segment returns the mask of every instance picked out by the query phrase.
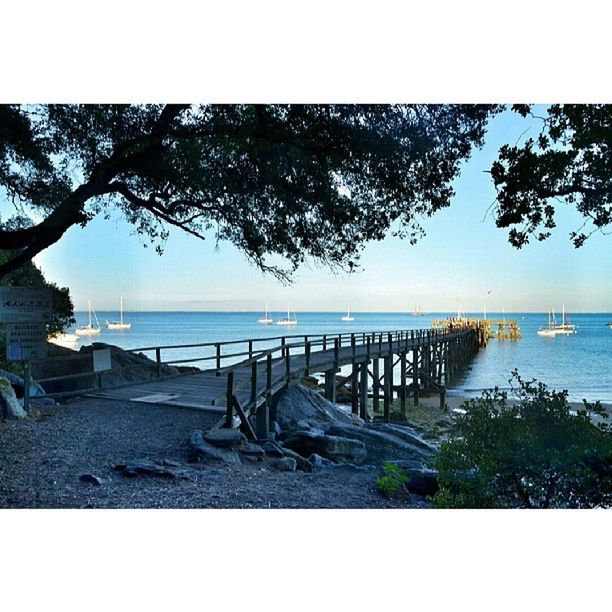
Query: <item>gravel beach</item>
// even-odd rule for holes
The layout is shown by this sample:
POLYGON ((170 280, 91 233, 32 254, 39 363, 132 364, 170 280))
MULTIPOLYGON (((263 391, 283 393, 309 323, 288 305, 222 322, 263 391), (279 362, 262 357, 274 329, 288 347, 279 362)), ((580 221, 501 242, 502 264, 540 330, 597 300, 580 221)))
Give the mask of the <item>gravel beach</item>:
POLYGON ((0 423, 0 508, 394 508, 423 507, 427 505, 423 498, 406 494, 393 500, 384 499, 374 487, 379 468, 373 466, 361 467, 339 466, 326 468, 310 473, 277 471, 268 457, 261 462, 230 465, 215 462, 194 464, 185 462, 185 441, 195 429, 209 429, 219 419, 219 415, 188 409, 119 401, 84 398, 53 408, 47 408, 30 418, 0 423), (170 479, 151 476, 129 478, 112 469, 115 465, 138 459, 175 461, 186 477, 170 479), (80 476, 86 473, 101 478, 101 485, 81 481, 80 476))

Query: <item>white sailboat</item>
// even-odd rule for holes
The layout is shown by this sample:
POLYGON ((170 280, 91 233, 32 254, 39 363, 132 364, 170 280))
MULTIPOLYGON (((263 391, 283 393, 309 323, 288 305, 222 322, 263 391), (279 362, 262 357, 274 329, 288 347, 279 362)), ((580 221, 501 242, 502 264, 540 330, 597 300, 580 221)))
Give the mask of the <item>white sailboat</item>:
POLYGON ((298 321, 295 315, 295 311, 292 309, 294 318, 291 318, 290 313, 290 309, 288 306, 287 314, 287 318, 282 318, 277 320, 276 323, 278 325, 288 326, 293 325, 297 325, 298 321))
POLYGON ((89 299, 88 304, 89 321, 88 325, 79 327, 75 331, 76 336, 88 336, 99 335, 101 332, 101 328, 95 312, 91 306, 91 302, 89 299), (92 321, 92 311, 96 322, 96 326, 93 326, 92 321))
POLYGON ((548 323, 547 327, 541 327, 537 332, 538 336, 549 337, 555 337, 557 333, 556 328, 555 330, 556 325, 554 319, 554 314, 553 310, 549 307, 548 314, 548 323))
POLYGON ((271 324, 273 323, 273 319, 271 318, 269 308, 267 303, 266 301, 265 308, 265 313, 263 317, 257 320, 257 323, 262 324, 271 324))
POLYGON ((414 311, 411 312, 412 316, 424 316, 425 313, 420 309, 420 306, 416 306, 414 311))
POLYGON ((555 328, 556 333, 559 334, 570 335, 576 333, 576 325, 570 323, 568 318, 566 318, 565 309, 563 304, 562 324, 556 325, 555 328))
POLYGON ((350 305, 348 305, 347 308, 347 313, 346 315, 341 317, 341 320, 347 322, 349 322, 354 321, 354 317, 350 315, 350 305))
POLYGON ((120 321, 107 321, 106 324, 107 329, 114 330, 127 330, 131 329, 131 323, 124 322, 123 317, 123 300, 121 295, 120 304, 120 321))

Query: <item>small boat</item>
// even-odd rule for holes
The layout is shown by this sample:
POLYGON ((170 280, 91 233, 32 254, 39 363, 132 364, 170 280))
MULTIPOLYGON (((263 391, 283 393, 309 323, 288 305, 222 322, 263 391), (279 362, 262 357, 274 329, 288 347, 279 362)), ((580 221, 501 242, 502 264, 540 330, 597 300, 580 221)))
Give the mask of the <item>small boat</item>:
POLYGON ((346 315, 341 317, 341 320, 347 322, 349 322, 354 321, 354 317, 350 315, 350 304, 347 308, 347 313, 346 315))
POLYGON ((112 330, 127 330, 131 329, 131 323, 124 322, 123 317, 123 300, 121 295, 120 306, 120 321, 106 321, 106 328, 112 330))
POLYGON ((414 311, 411 312, 412 316, 424 316, 425 312, 421 311, 420 306, 416 306, 414 311))
POLYGON ((547 327, 541 327, 537 332, 538 336, 549 337, 555 337, 557 334, 556 328, 556 323, 554 319, 554 313, 550 307, 548 313, 548 323, 547 327))
POLYGON ((75 334, 65 333, 59 333, 52 335, 48 336, 47 341, 56 345, 61 346, 65 348, 75 348, 80 341, 79 337, 75 334))
POLYGON ((276 322, 277 325, 289 326, 292 325, 297 325, 298 322, 296 317, 295 316, 295 312, 293 311, 294 318, 291 318, 290 314, 290 310, 288 306, 287 314, 287 318, 282 319, 278 319, 276 322))
POLYGON ((569 318, 566 318, 565 309, 563 304, 562 324, 555 326, 555 330, 557 334, 570 335, 576 333, 576 325, 569 322, 569 318))
POLYGON ((607 326, 612 329, 612 322, 608 322, 610 323, 607 323, 607 326))
POLYGON ((75 331, 76 336, 88 336, 99 335, 101 332, 101 328, 95 312, 91 306, 91 301, 88 301, 88 305, 89 321, 88 325, 79 327, 75 331), (92 321, 92 311, 96 322, 96 326, 93 326, 92 321))
POLYGON ((265 313, 263 317, 257 320, 257 323, 262 324, 272 324, 273 320, 270 315, 270 311, 269 310, 267 302, 265 305, 265 313))

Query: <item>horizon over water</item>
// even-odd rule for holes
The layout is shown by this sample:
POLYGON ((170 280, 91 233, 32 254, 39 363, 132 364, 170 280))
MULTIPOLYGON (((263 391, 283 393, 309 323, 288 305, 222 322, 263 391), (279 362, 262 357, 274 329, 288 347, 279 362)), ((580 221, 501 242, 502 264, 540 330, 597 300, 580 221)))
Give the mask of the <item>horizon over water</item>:
MULTIPOLYGON (((516 368, 524 379, 536 378, 556 390, 567 389, 572 400, 583 400, 612 402, 612 330, 605 325, 612 320, 612 313, 570 313, 571 321, 578 326, 576 335, 551 338, 539 337, 536 331, 547 323, 547 313, 506 313, 505 318, 517 320, 523 337, 519 340, 493 340, 472 359, 466 369, 450 383, 449 391, 477 395, 484 389, 496 386, 507 389, 512 370, 516 368)), ((276 325, 263 325, 256 322, 262 312, 166 311, 138 311, 124 312, 124 320, 133 324, 130 331, 111 331, 104 327, 105 320, 118 320, 118 311, 102 311, 97 314, 103 330, 99 336, 80 338, 79 346, 102 342, 128 349, 153 346, 217 342, 248 339, 262 339, 285 335, 312 335, 419 329, 430 329, 432 320, 457 315, 451 312, 431 313, 419 316, 398 312, 351 312, 356 321, 346 323, 339 319, 345 312, 296 312, 298 324, 289 328, 276 325)), ((194 358, 212 354, 213 349, 174 349, 162 352, 162 361, 194 358)), ((88 312, 75 312, 77 326, 88 324, 88 312)), ((287 313, 273 311, 271 316, 275 321, 287 313)), ((192 364, 201 367, 213 367, 212 361, 192 364)), ((488 318, 502 318, 502 313, 488 312, 488 318)), ((464 316, 482 318, 482 313, 468 313, 464 316)))

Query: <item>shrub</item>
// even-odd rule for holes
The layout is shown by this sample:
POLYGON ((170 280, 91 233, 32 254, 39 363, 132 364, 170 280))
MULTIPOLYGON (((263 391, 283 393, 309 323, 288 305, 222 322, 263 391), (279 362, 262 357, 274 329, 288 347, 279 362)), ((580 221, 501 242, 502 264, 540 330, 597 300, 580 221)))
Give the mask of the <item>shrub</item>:
POLYGON ((454 437, 442 443, 435 462, 440 488, 434 499, 434 507, 479 508, 579 508, 606 507, 612 505, 612 430, 606 420, 608 416, 599 402, 592 404, 584 401, 582 409, 576 411, 568 404, 568 391, 549 391, 545 385, 536 381, 523 381, 515 370, 512 379, 518 383, 516 404, 509 404, 507 394, 496 389, 484 392, 481 397, 464 403, 465 414, 457 416, 454 437))
POLYGON ((383 474, 376 482, 376 486, 385 497, 390 498, 394 497, 398 492, 402 485, 408 481, 408 478, 404 471, 397 465, 387 462, 383 462, 383 474))

